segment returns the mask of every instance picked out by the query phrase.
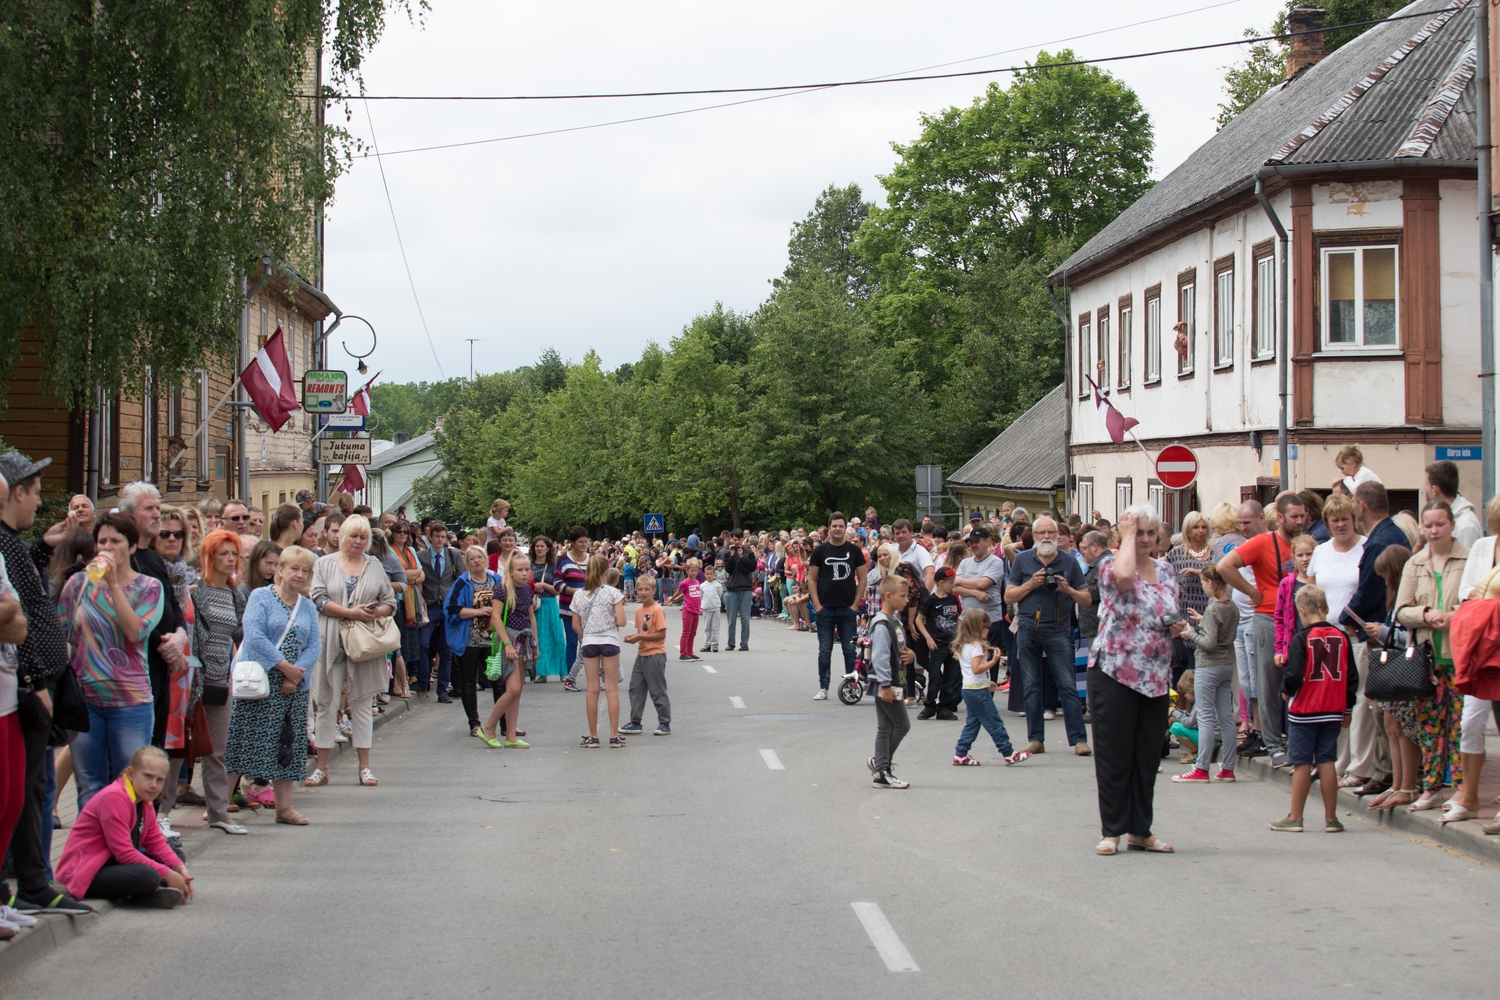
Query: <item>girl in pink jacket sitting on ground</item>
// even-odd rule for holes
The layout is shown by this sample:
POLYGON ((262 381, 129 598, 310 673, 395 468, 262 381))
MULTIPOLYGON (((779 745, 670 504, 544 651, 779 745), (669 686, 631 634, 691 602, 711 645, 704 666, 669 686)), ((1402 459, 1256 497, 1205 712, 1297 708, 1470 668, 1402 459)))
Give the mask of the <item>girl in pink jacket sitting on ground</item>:
POLYGON ((76 819, 56 869, 56 878, 73 896, 127 901, 166 909, 193 898, 192 880, 182 859, 170 848, 158 825, 153 804, 164 789, 169 769, 169 758, 162 749, 148 745, 138 749, 118 779, 92 797, 76 819))

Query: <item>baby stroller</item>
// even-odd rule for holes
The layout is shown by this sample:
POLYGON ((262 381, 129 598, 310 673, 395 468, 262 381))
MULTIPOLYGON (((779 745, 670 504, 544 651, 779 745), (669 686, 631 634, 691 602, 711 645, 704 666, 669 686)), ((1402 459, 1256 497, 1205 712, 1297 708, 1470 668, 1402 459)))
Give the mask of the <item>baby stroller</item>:
MULTIPOLYGON (((856 641, 856 656, 853 672, 844 676, 838 688, 838 699, 845 705, 857 705, 862 699, 870 686, 869 639, 862 627, 856 641)), ((914 671, 914 694, 919 703, 924 700, 925 686, 925 674, 917 669, 914 663, 907 668, 914 671)))

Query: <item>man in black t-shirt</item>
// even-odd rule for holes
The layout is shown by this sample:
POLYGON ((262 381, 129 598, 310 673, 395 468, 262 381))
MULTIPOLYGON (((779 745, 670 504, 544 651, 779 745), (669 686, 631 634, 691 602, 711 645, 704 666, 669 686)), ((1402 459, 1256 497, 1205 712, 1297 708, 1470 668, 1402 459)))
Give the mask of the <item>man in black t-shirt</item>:
POLYGON ((951 648, 962 612, 960 597, 951 593, 956 571, 944 565, 934 571, 934 591, 923 598, 918 611, 917 623, 921 638, 919 653, 925 664, 927 682, 924 707, 917 719, 957 720, 956 709, 962 698, 962 682, 958 661, 951 648))
POLYGON ((856 620, 854 604, 865 591, 867 567, 863 551, 846 537, 847 519, 843 513, 835 511, 830 517, 828 540, 816 546, 809 561, 808 578, 810 596, 816 614, 819 639, 818 671, 820 687, 813 700, 826 700, 830 683, 832 646, 836 634, 842 647, 846 674, 854 672, 856 620))

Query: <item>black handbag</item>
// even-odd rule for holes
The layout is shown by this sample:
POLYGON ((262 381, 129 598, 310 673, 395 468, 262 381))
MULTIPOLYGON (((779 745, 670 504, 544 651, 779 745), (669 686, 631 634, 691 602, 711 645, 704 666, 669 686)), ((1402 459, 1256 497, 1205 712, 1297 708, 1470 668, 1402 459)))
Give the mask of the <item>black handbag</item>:
POLYGON ((1403 646, 1384 645, 1370 654, 1365 693, 1368 698, 1378 701, 1405 701, 1432 697, 1436 694, 1433 673, 1434 652, 1430 641, 1416 642, 1410 640, 1403 646))
POLYGON ((296 745, 296 733, 291 720, 291 707, 289 703, 285 712, 281 730, 278 751, 278 764, 282 767, 291 767, 297 762, 298 756, 296 745))
POLYGON ((26 686, 19 686, 17 694, 19 722, 22 729, 27 732, 50 732, 52 719, 38 694, 26 686))

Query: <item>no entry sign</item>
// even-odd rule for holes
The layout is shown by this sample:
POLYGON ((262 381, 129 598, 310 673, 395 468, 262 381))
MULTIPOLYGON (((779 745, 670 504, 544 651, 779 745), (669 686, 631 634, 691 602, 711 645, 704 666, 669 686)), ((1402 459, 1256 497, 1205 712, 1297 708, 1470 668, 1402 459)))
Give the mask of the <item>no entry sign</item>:
POLYGON ((1161 451, 1156 460, 1155 466, 1158 480, 1166 487, 1173 489, 1185 489, 1194 482, 1198 469, 1198 461, 1193 451, 1185 446, 1179 445, 1171 445, 1161 451))

